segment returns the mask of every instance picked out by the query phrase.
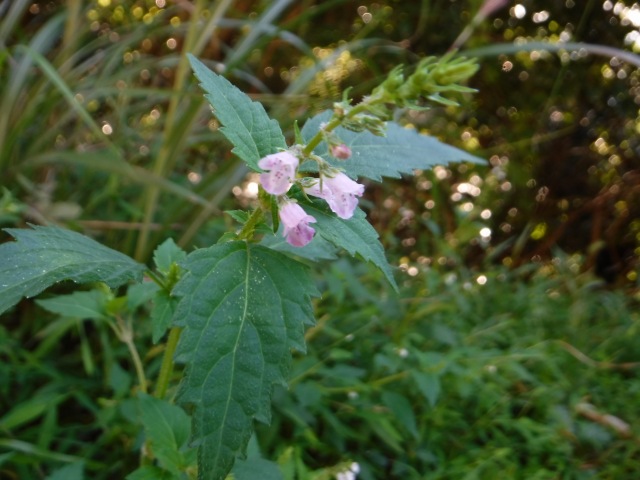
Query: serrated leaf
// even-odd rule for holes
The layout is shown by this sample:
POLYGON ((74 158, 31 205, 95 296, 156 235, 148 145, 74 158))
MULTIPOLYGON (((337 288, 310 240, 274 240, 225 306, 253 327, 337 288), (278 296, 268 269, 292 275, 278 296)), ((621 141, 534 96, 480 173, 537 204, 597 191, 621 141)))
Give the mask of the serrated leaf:
POLYGON ((269 234, 264 236, 260 243, 262 245, 275 250, 288 253, 297 256, 316 262, 324 260, 333 260, 337 258, 337 250, 335 246, 319 235, 314 236, 310 243, 302 247, 295 247, 289 244, 285 239, 283 235, 283 227, 279 227, 277 234, 269 234))
POLYGON ((70 280, 78 283, 97 282, 101 281, 114 288, 132 280, 140 280, 145 267, 126 256, 78 233, 56 227, 33 226, 32 229, 4 229, 17 241, 0 244, 0 314, 15 304, 23 297, 32 297, 54 284, 64 280, 70 280))
POLYGON ((242 224, 246 223, 249 218, 250 214, 247 212, 243 210, 228 210, 224 212, 230 216, 239 223, 242 224))
POLYGON ((214 73, 195 57, 189 54, 189 60, 196 76, 201 83, 201 87, 207 92, 205 96, 213 108, 214 114, 223 126, 219 130, 234 146, 232 152, 247 163, 249 167, 256 171, 261 171, 257 164, 259 160, 265 156, 287 148, 286 141, 277 122, 269 118, 261 103, 251 101, 249 97, 223 77, 214 73))
POLYGON ((101 319, 105 317, 105 308, 107 300, 107 294, 103 291, 97 290, 76 292, 66 295, 62 295, 47 299, 35 300, 38 305, 48 311, 62 316, 80 319, 101 319))
POLYGON ((390 284, 397 290, 398 288, 390 266, 386 258, 383 247, 379 241, 378 234, 367 220, 364 212, 357 207, 352 218, 345 220, 338 217, 326 208, 320 201, 309 203, 300 203, 308 214, 314 217, 317 222, 313 226, 319 235, 340 248, 344 249, 352 255, 357 255, 372 263, 383 272, 390 284))
MULTIPOLYGON (((393 122, 388 122, 386 136, 380 137, 365 131, 360 133, 341 128, 334 130, 337 135, 352 151, 352 156, 346 161, 335 160, 328 153, 326 143, 322 142, 313 152, 345 171, 346 174, 354 178, 365 177, 380 182, 383 177, 398 178, 403 174, 412 174, 415 169, 427 170, 437 165, 445 165, 456 162, 486 163, 484 160, 459 149, 441 142, 435 138, 403 127, 393 122)), ((302 130, 305 141, 309 141, 318 131, 321 123, 326 122, 332 114, 327 111, 315 116, 306 122, 302 130)), ((316 162, 306 162, 303 167, 311 172, 316 162)))
POLYGON ((194 444, 198 446, 199 479, 222 480, 232 467, 236 455, 244 450, 250 437, 253 419, 270 422, 270 399, 273 383, 284 383, 291 361, 291 349, 304 350, 304 325, 314 323, 310 297, 318 295, 306 267, 283 254, 258 245, 235 241, 192 252, 182 264, 187 272, 174 289, 174 294, 181 298, 175 313, 175 325, 184 327, 176 353, 176 361, 186 364, 186 373, 178 394, 179 403, 192 407, 194 444))
POLYGON ((172 320, 176 306, 178 302, 177 298, 170 296, 165 290, 158 290, 153 299, 153 305, 150 316, 152 324, 152 341, 155 344, 162 338, 166 331, 171 325, 172 320))
POLYGON ((186 257, 186 253, 176 244, 172 238, 169 238, 156 248, 153 255, 154 263, 157 269, 164 274, 168 273, 173 263, 178 263, 186 257))
POLYGON ((153 454, 163 468, 177 475, 187 467, 188 458, 183 449, 190 436, 190 418, 179 406, 170 404, 166 401, 148 395, 140 394, 138 400, 138 406, 142 423, 153 454))

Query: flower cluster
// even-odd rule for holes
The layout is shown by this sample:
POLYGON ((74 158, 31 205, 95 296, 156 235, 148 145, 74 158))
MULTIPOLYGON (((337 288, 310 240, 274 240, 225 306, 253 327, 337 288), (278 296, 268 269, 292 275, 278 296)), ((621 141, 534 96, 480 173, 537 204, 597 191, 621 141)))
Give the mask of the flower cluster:
MULTIPOLYGON (((263 157, 257 165, 265 171, 260 176, 260 182, 267 193, 278 196, 279 216, 284 228, 284 235, 287 242, 292 245, 299 247, 307 244, 312 240, 315 230, 308 224, 317 222, 314 217, 307 214, 301 206, 293 200, 287 198, 286 194, 296 180, 296 174, 299 163, 298 158, 288 150, 263 157)), ((319 178, 315 179, 306 178, 302 185, 305 193, 325 200, 333 212, 343 219, 348 219, 352 217, 358 202, 357 197, 361 197, 364 192, 364 186, 356 182, 343 173, 327 165, 322 165, 319 178)), ((350 149, 345 145, 338 145, 332 148, 332 152, 337 158, 346 159, 351 155, 350 149)))

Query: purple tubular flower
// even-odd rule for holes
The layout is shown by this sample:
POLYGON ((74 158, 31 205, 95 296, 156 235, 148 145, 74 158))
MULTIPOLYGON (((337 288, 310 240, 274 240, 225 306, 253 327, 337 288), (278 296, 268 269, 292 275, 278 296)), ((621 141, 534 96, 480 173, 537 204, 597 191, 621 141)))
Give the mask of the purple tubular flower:
POLYGON ((298 158, 288 152, 281 152, 268 155, 258 162, 258 166, 267 172, 260 175, 260 181, 264 189, 269 193, 275 195, 282 195, 286 193, 292 185, 299 162, 298 158))
POLYGON ((284 227, 284 235, 287 242, 293 246, 300 247, 304 246, 310 242, 314 236, 315 230, 308 223, 315 223, 316 219, 305 212, 297 203, 287 202, 282 205, 279 210, 279 216, 284 227))
POLYGON ((358 202, 357 197, 361 197, 364 192, 364 185, 359 184, 351 179, 345 174, 340 172, 332 178, 321 174, 321 181, 311 186, 304 189, 306 193, 326 200, 331 210, 341 218, 348 219, 352 217, 358 202))

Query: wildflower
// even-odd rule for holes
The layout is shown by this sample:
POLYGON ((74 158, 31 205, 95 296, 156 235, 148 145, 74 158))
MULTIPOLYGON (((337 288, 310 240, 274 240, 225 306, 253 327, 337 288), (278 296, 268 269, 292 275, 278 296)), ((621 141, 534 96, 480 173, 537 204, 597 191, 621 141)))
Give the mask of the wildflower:
POLYGON ((298 158, 288 152, 281 152, 268 155, 258 162, 258 166, 267 172, 260 174, 260 181, 264 189, 269 193, 275 195, 282 195, 286 193, 292 185, 299 162, 298 158))
POLYGON ((304 189, 306 193, 326 200, 331 210, 341 218, 348 219, 352 217, 358 202, 357 197, 361 197, 364 191, 364 186, 354 181, 342 172, 338 172, 335 176, 329 176, 321 174, 321 181, 304 189))
POLYGON ((279 216, 284 227, 284 235, 287 242, 293 246, 300 247, 304 246, 312 240, 315 230, 308 223, 315 223, 316 219, 305 212, 297 203, 291 202, 286 202, 279 208, 279 216))
POLYGON ((331 146, 331 154, 336 158, 342 160, 346 160, 351 157, 352 153, 351 149, 347 145, 343 143, 341 144, 331 146))

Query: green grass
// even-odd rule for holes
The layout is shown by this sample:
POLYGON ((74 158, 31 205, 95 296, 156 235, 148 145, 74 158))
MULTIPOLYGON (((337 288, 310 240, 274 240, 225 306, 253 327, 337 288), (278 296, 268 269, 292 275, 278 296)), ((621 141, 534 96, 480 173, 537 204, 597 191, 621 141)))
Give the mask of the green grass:
POLYGON ((637 405, 640 400, 637 330, 640 326, 636 305, 621 293, 608 291, 591 278, 567 272, 550 274, 493 270, 486 272, 487 284, 477 284, 477 276, 465 271, 442 275, 432 270, 422 272, 405 285, 400 300, 344 287, 344 270, 336 270, 334 293, 324 297, 319 307, 322 314, 318 328, 310 332, 309 354, 298 361, 291 389, 276 396, 274 426, 259 429, 261 440, 273 456, 291 447, 310 470, 345 459, 359 462, 363 479, 398 478, 473 479, 608 479, 631 478, 640 466, 637 405), (608 414, 626 423, 630 429, 619 428, 608 414))
MULTIPOLYGON (((329 479, 353 461, 359 462, 362 479, 632 479, 640 469, 638 404, 640 399, 637 354, 640 348, 638 298, 608 289, 577 269, 574 260, 558 258, 552 263, 514 271, 488 267, 485 284, 478 283, 478 274, 460 267, 453 271, 421 270, 414 278, 400 272, 401 294, 394 297, 373 273, 342 260, 318 276, 323 298, 317 303, 318 326, 307 333, 309 355, 297 357, 289 389, 275 392, 273 426, 259 426, 257 438, 264 457, 279 461, 285 479, 329 479), (616 418, 631 426, 628 432, 615 423, 616 418)), ((31 22, 27 12, 34 1, 4 1, 0 27, 0 167, 1 174, 0 226, 22 225, 26 221, 60 224, 83 230, 142 260, 168 232, 183 245, 210 244, 225 227, 220 211, 233 186, 242 182, 246 169, 230 156, 180 51, 160 51, 168 38, 176 37, 195 55, 215 45, 231 79, 252 88, 285 127, 314 108, 329 105, 333 99, 309 97, 308 86, 348 51, 366 66, 349 80, 366 86, 410 53, 396 43, 376 38, 375 28, 387 22, 383 15, 343 43, 328 29, 317 33, 319 46, 334 50, 325 58, 316 58, 308 30, 322 14, 345 7, 343 0, 301 3, 315 7, 287 10, 288 1, 262 2, 255 16, 241 16, 230 1, 216 2, 200 32, 175 2, 151 23, 130 19, 118 23, 101 10, 109 31, 93 32, 87 18, 95 3, 73 0, 31 22), (276 57, 275 69, 299 69, 277 95, 261 84, 268 56, 276 57), (141 43, 151 37, 158 50, 142 52, 141 43), (202 175, 197 186, 186 180, 190 171, 202 175), (174 14, 184 19, 178 28, 169 25, 174 14)), ((141 422, 131 400, 138 382, 129 351, 106 322, 58 317, 27 301, 0 323, 0 479, 80 478, 123 478, 138 466, 143 439, 141 422)), ((128 326, 135 325, 135 343, 151 378, 156 378, 163 347, 152 345, 146 305, 124 306, 119 298, 128 326)), ((477 236, 478 224, 455 219, 458 229, 446 230, 460 245, 477 236)), ((423 227, 419 240, 436 244, 433 254, 456 256, 446 234, 426 235, 423 227)), ((465 125, 437 111, 432 121, 448 122, 449 128, 432 126, 447 137, 458 138, 465 125)), ((477 47, 469 52, 490 57, 522 50, 523 46, 477 47)), ((637 64, 637 57, 590 44, 591 53, 615 54, 637 64)), ((433 215, 448 216, 447 190, 433 215)), ((522 141, 528 146, 537 138, 526 121, 522 141)), ((390 227, 380 233, 390 246, 400 242, 390 227)), ((531 42, 525 49, 556 51, 558 46, 531 42)), ((209 2, 197 0, 192 15, 203 11, 209 2)), ((323 86, 331 93, 340 86, 326 81, 323 86)), ((506 194, 496 187, 495 196, 502 202, 506 194)), ((68 293, 65 285, 50 293, 68 293)))
MULTIPOLYGON (((379 273, 342 259, 318 272, 318 285, 325 293, 316 306, 318 325, 307 332, 308 352, 295 358, 289 389, 278 388, 273 396, 273 424, 257 426, 257 446, 264 457, 278 462, 286 479, 328 479, 353 462, 359 463, 362 480, 386 478, 485 479, 631 479, 640 466, 638 435, 640 388, 637 357, 640 322, 636 298, 608 289, 587 274, 578 274, 576 258, 562 258, 551 264, 524 267, 517 271, 491 267, 485 271, 419 269, 414 276, 399 271, 400 295, 391 292, 379 273)), ((163 346, 152 345, 145 288, 129 289, 126 296, 116 297, 100 286, 81 298, 97 309, 93 320, 57 316, 51 302, 25 303, 4 318, 0 336, 0 474, 5 478, 45 478, 59 469, 82 465, 87 479, 123 478, 137 466, 143 439, 141 421, 133 400, 140 382, 132 352, 139 354, 148 380, 157 377, 163 346), (135 332, 134 345, 125 341, 131 328, 135 332)), ((43 296, 67 292, 65 285, 43 296)))

